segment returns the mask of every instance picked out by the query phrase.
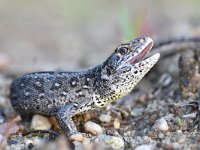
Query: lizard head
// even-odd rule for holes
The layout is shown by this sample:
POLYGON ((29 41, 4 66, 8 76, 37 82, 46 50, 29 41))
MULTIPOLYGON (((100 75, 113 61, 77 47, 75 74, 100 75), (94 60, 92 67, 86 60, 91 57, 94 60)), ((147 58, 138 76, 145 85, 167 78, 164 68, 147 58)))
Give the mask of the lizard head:
POLYGON ((138 38, 133 40, 128 43, 122 44, 118 47, 116 49, 107 60, 103 63, 101 71, 101 80, 102 82, 101 86, 104 87, 105 91, 103 91, 103 94, 102 103, 98 102, 98 106, 103 107, 103 104, 108 103, 117 99, 129 93, 133 88, 157 62, 160 56, 159 52, 148 58, 144 59, 146 55, 151 49, 153 45, 153 41, 151 38, 147 37, 141 37, 143 38, 138 38))

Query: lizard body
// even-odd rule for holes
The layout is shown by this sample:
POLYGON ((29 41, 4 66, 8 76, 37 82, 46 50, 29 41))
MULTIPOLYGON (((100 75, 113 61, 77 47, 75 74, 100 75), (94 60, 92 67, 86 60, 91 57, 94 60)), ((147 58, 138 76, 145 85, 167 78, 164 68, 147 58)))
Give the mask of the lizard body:
POLYGON ((104 107, 111 102, 116 100, 129 93, 133 88, 144 76, 156 63, 160 57, 159 53, 155 54, 149 58, 143 59, 150 50, 152 48, 153 42, 149 37, 134 39, 128 43, 122 44, 110 55, 104 63, 90 69, 84 71, 70 72, 38 72, 26 74, 16 79, 12 82, 10 96, 12 105, 16 111, 22 114, 39 114, 56 116, 59 124, 68 136, 74 135, 78 132, 72 120, 72 116, 88 111, 92 109, 104 107))

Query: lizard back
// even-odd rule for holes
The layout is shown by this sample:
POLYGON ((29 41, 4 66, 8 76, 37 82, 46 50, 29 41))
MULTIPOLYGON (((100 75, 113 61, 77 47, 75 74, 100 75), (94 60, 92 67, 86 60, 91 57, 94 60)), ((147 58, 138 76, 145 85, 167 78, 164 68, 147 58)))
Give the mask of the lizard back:
POLYGON ((88 105, 87 103, 91 102, 92 94, 93 94, 94 86, 98 71, 97 67, 95 68, 78 72, 42 72, 30 73, 17 78, 13 82, 11 86, 11 102, 14 108, 15 109, 22 114, 26 113, 39 113, 47 115, 54 115, 60 107, 70 102, 77 102, 83 105, 88 105))

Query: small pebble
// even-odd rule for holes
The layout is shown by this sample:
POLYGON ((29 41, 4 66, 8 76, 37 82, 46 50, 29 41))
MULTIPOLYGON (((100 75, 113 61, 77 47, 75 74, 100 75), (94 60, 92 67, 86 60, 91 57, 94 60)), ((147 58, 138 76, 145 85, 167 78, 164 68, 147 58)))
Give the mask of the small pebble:
POLYGON ((114 128, 119 129, 120 127, 120 123, 119 119, 115 118, 113 125, 114 125, 114 128))
POLYGON ((6 149, 7 145, 7 141, 6 137, 4 137, 1 133, 0 136, 0 149, 2 150, 6 149))
POLYGON ((197 115, 197 113, 191 113, 189 114, 183 115, 182 118, 187 118, 185 119, 190 118, 195 118, 197 115))
POLYGON ((2 124, 5 120, 5 119, 0 113, 0 124, 2 124))
POLYGON ((166 132, 165 135, 168 136, 170 135, 170 132, 166 132))
POLYGON ((131 115, 136 117, 137 116, 141 115, 143 113, 144 109, 145 108, 139 107, 134 108, 131 112, 131 115))
POLYGON ((168 86, 172 81, 172 76, 170 74, 166 73, 164 74, 163 74, 159 80, 159 82, 162 86, 163 84, 163 87, 168 86))
POLYGON ((29 148, 29 149, 33 148, 31 146, 35 145, 33 144, 33 142, 34 144, 33 139, 26 139, 25 142, 25 146, 26 144, 29 148))
POLYGON ((84 122, 86 122, 91 119, 91 117, 90 113, 85 113, 84 115, 83 113, 83 118, 84 122))
POLYGON ((95 143, 92 143, 90 138, 86 138, 84 137, 82 144, 83 144, 84 150, 93 150, 94 149, 94 145, 93 144, 95 143))
POLYGON ((60 135, 62 136, 59 136, 56 140, 58 147, 57 149, 60 150, 70 150, 69 144, 68 141, 64 135, 60 135))
POLYGON ((4 96, 0 95, 0 105, 1 107, 5 107, 7 103, 6 104, 7 100, 4 96))
POLYGON ((151 140, 151 138, 147 136, 144 136, 143 139, 145 143, 152 141, 151 140))
POLYGON ((173 118, 174 116, 174 114, 170 114, 172 113, 168 114, 162 118, 165 118, 163 119, 169 120, 173 118))
POLYGON ((73 141, 74 149, 77 150, 83 150, 83 146, 81 142, 77 141, 73 141))
POLYGON ((98 135, 103 133, 103 130, 101 126, 93 122, 89 121, 84 124, 85 131, 86 131, 94 135, 98 135))
POLYGON ((183 133, 182 130, 177 130, 177 133, 182 134, 183 133))
POLYGON ((176 142, 172 144, 172 148, 175 149, 181 149, 181 145, 178 143, 176 142))
POLYGON ((167 121, 163 118, 162 118, 158 120, 157 119, 153 127, 153 129, 157 130, 158 131, 168 131, 169 129, 169 127, 167 121))
POLYGON ((135 148, 137 149, 134 150, 153 150, 155 148, 151 145, 141 145, 135 148))
POLYGON ((110 115, 102 114, 101 116, 100 114, 99 120, 102 122, 108 123, 111 122, 112 117, 110 115))
POLYGON ((99 136, 98 136, 96 140, 97 141, 102 142, 110 146, 114 149, 123 149, 124 147, 124 143, 123 139, 119 137, 111 136, 103 134, 99 136))
POLYGON ((86 138, 86 136, 83 140, 83 145, 87 145, 91 143, 91 142, 90 138, 86 138))
POLYGON ((160 139, 164 138, 164 134, 163 133, 159 133, 158 136, 160 139))
POLYGON ((34 115, 31 122, 31 128, 37 130, 49 130, 51 128, 51 124, 49 120, 45 117, 40 115, 34 115))
POLYGON ((179 139, 178 143, 180 144, 184 144, 185 142, 185 138, 180 138, 182 139, 179 139))
POLYGON ((71 135, 69 138, 70 141, 75 141, 82 142, 83 140, 83 135, 80 133, 76 133, 78 134, 71 135))
POLYGON ((16 140, 9 139, 7 142, 8 145, 12 145, 13 144, 14 145, 20 143, 16 140))

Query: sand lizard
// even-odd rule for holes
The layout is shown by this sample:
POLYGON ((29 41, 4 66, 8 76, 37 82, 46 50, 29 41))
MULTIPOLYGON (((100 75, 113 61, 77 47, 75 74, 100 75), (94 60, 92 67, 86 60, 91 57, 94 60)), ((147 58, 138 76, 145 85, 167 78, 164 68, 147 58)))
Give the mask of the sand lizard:
POLYGON ((60 126, 68 136, 70 136, 78 133, 78 132, 72 120, 72 116, 97 108, 105 107, 111 102, 116 100, 129 93, 133 88, 144 76, 156 63, 160 57, 159 53, 145 59, 144 60, 145 55, 149 52, 153 45, 153 40, 148 37, 141 37, 119 46, 115 50, 107 59, 105 62, 92 68, 83 71, 71 72, 38 72, 26 74, 16 79, 12 82, 10 96, 12 105, 17 112, 24 115, 31 114, 39 114, 55 116, 60 126))
MULTIPOLYGON (((196 43, 200 44, 200 37, 184 37, 172 38, 156 43, 153 49, 158 53, 144 60, 145 55, 149 52, 154 42, 148 37, 134 39, 128 43, 122 44, 118 47, 115 50, 105 62, 95 67, 84 71, 70 72, 42 72, 30 73, 17 78, 17 79, 12 82, 10 96, 13 107, 20 113, 24 115, 37 113, 45 115, 55 115, 61 127, 69 136, 78 133, 72 120, 72 116, 100 107, 104 107, 111 102, 116 100, 130 92, 133 88, 144 76, 156 63, 160 57, 160 53, 177 53, 177 49, 173 50, 175 48, 159 49, 171 44, 175 44, 191 42, 192 44, 196 43)), ((197 48, 195 45, 186 45, 186 47, 192 48, 197 48)), ((179 45, 178 49, 183 49, 179 45)))

